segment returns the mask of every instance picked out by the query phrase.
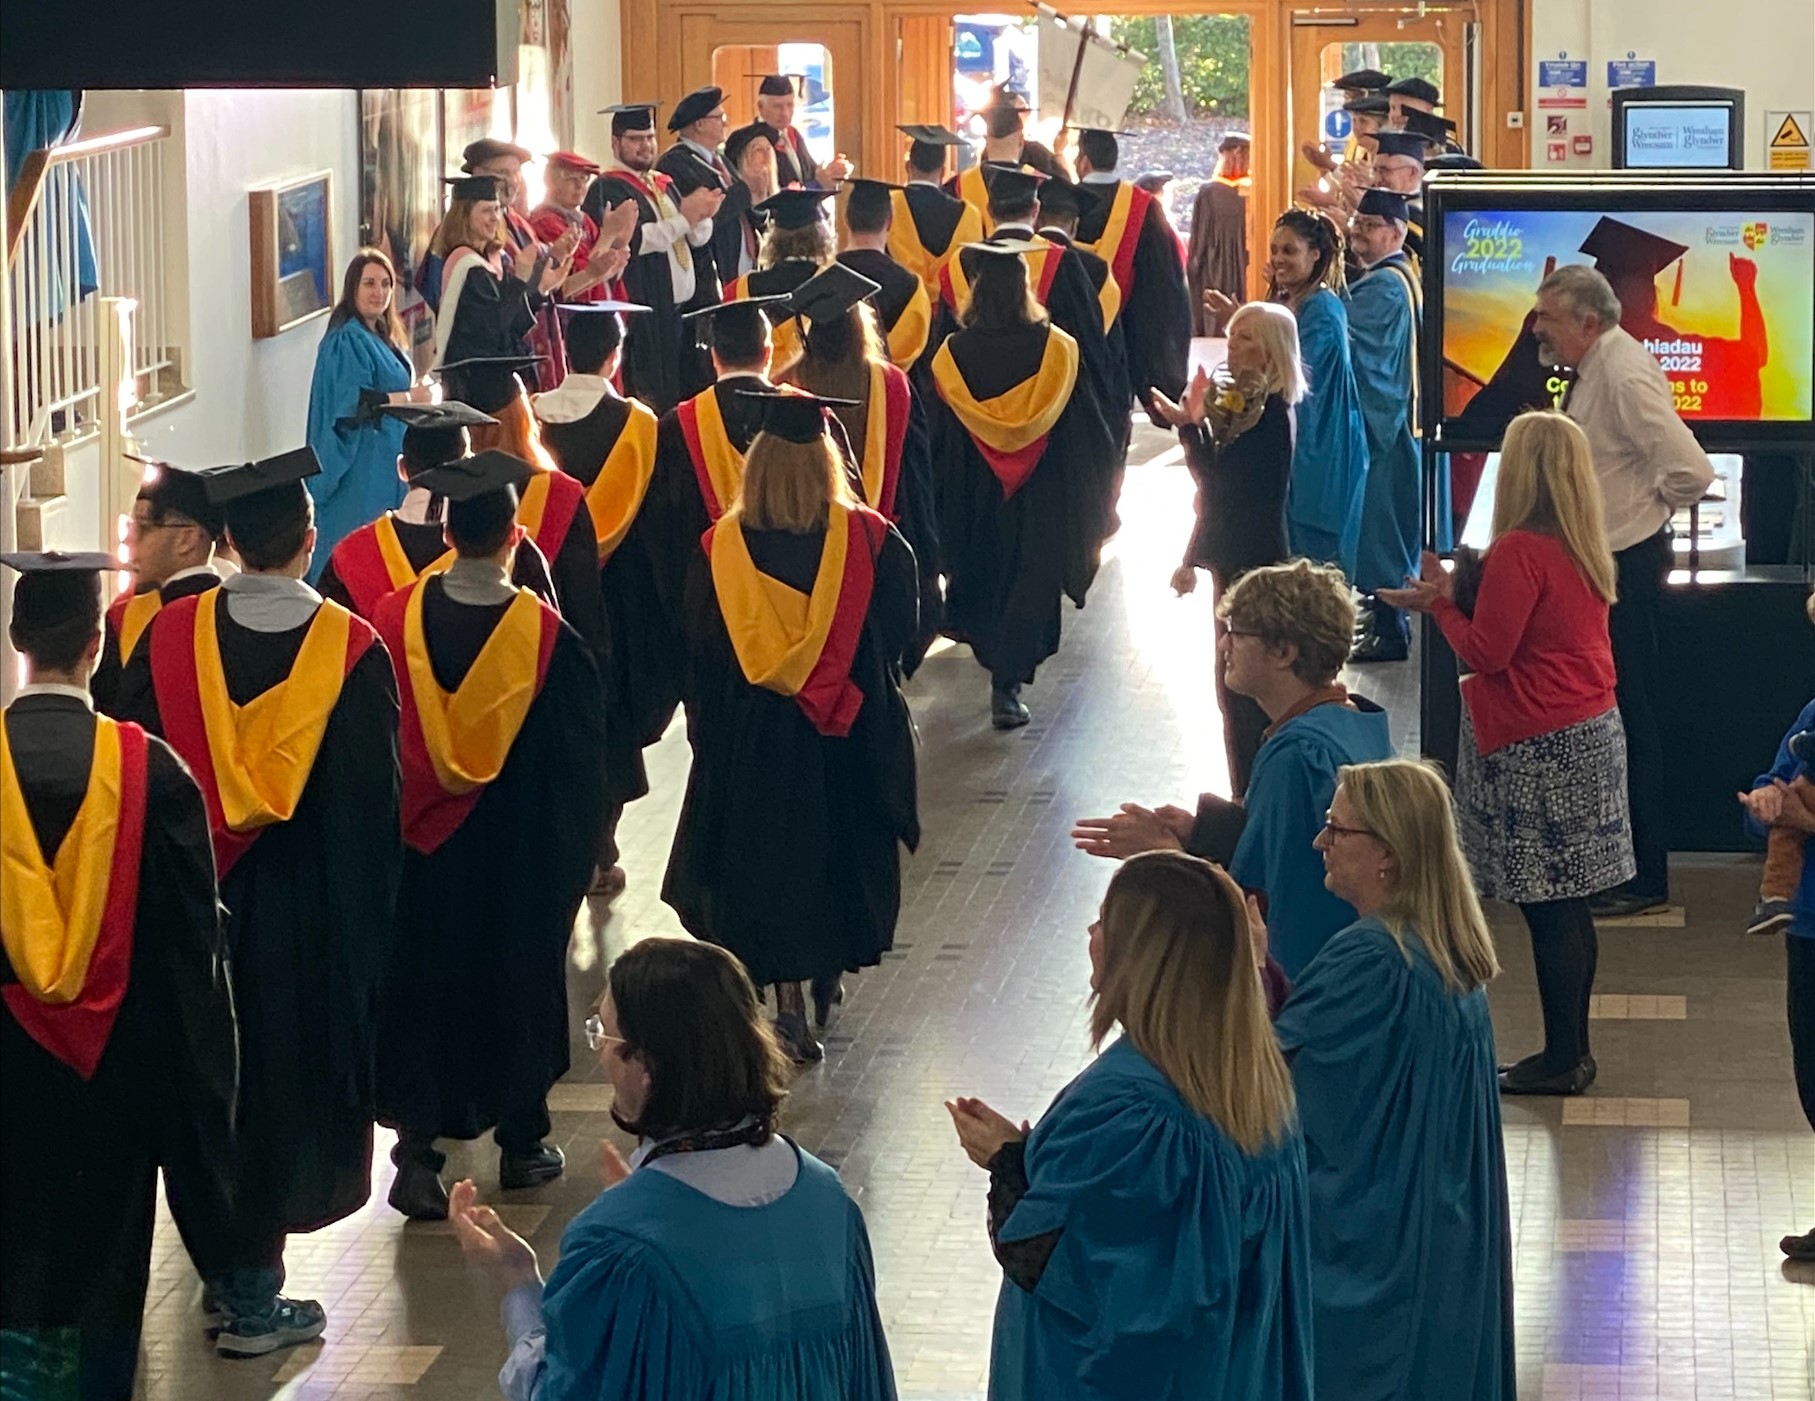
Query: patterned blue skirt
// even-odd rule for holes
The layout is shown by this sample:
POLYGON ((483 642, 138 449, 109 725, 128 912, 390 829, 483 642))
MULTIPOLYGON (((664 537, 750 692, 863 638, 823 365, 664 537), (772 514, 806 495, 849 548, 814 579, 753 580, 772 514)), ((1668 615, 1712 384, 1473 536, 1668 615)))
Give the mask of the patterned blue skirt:
POLYGON ((1635 871, 1628 812, 1625 738, 1617 708, 1563 729, 1509 744, 1485 756, 1480 754, 1466 703, 1462 709, 1456 793, 1460 838, 1481 897, 1526 904, 1588 896, 1630 880, 1635 871))

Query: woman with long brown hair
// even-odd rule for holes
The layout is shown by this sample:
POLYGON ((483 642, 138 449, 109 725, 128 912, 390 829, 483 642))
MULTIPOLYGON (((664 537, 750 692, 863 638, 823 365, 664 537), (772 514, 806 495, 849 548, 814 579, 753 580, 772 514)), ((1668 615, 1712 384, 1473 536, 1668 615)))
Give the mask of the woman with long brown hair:
POLYGON ((1306 1160, 1296 1121, 1292 1080, 1273 1033, 1257 965, 1265 945, 1257 911, 1221 867, 1169 850, 1138 855, 1117 870, 1089 932, 1092 1043, 1102 1053, 1060 1093, 1035 1127, 1014 1123, 977 1099, 947 1103, 966 1155, 990 1173, 988 1233, 1003 1274, 992 1345, 990 1395, 1003 1401, 1085 1395, 1105 1401, 1204 1395, 1309 1401, 1313 1387, 1306 1160))
POLYGON ((309 480, 318 538, 311 578, 317 575, 340 539, 400 504, 403 488, 396 469, 404 428, 401 420, 375 412, 383 404, 433 402, 434 390, 416 383, 405 334, 396 310, 396 273, 387 255, 376 248, 362 248, 346 266, 342 290, 316 354, 307 421, 307 440, 321 464, 321 474, 309 480))
POLYGON ((824 1052, 807 1027, 802 983, 812 980, 817 1023, 827 1021, 843 972, 874 965, 892 945, 900 901, 900 848, 919 842, 912 724, 893 667, 915 629, 915 568, 910 548, 883 518, 853 497, 827 426, 824 401, 809 395, 771 393, 761 398, 762 426, 748 449, 740 497, 709 531, 689 570, 685 608, 691 676, 687 703, 694 758, 662 894, 688 932, 735 952, 758 985, 776 985, 777 1032, 795 1061, 819 1060, 824 1052))

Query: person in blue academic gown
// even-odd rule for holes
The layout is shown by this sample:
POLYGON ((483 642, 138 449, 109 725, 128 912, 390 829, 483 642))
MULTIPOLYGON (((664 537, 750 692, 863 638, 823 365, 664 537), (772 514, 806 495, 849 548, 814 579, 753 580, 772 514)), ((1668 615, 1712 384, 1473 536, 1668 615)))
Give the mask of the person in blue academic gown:
POLYGON ((641 1142, 627 1164, 608 1144, 601 1149, 608 1189, 570 1223, 562 1238, 559 1263, 544 1287, 532 1248, 475 1199, 470 1179, 450 1193, 450 1219, 469 1260, 490 1268, 509 1289, 502 1312, 514 1346, 499 1379, 507 1401, 896 1401, 893 1372, 876 1302, 873 1260, 863 1217, 833 1170, 773 1130, 790 1070, 759 1007, 750 977, 730 952, 708 943, 654 937, 632 947, 613 964, 599 1012, 585 1027, 614 1090, 613 1121, 641 1142))
POLYGON ((307 440, 321 466, 321 474, 308 480, 318 538, 309 578, 313 582, 342 538, 400 505, 404 488, 396 469, 405 425, 395 418, 375 412, 384 403, 429 402, 433 396, 428 388, 412 388, 414 375, 395 308, 395 275, 387 255, 369 247, 360 251, 348 265, 341 296, 318 348, 307 419, 307 440))
MULTIPOLYGON (((1344 260, 1342 236, 1329 217, 1293 207, 1275 222, 1269 245, 1270 299, 1286 304, 1298 319, 1299 339, 1309 390, 1295 414, 1295 443, 1287 505, 1288 537, 1293 553, 1320 562, 1337 563, 1354 578, 1364 495, 1369 468, 1367 439, 1351 361, 1348 317, 1342 289, 1344 260)), ((1238 303, 1220 291, 1206 290, 1202 304, 1214 315, 1228 315, 1238 303)))
POLYGON ((1255 958, 1259 947, 1238 887, 1217 867, 1178 852, 1153 852, 1131 859, 1113 878, 1090 936, 1095 1044, 1119 1024, 1122 1034, 1061 1093, 1030 1133, 976 1099, 947 1103, 967 1156, 990 1172, 988 1231, 1004 1276, 996 1312, 990 1376, 991 1401, 1181 1401, 1220 1397, 1309 1401, 1312 1385, 1305 1171, 1286 1068, 1272 1033, 1255 958))
MULTIPOLYGON (((1253 698, 1271 721, 1240 803, 1210 792, 1200 796, 1196 812, 1172 804, 1149 810, 1129 802, 1111 817, 1080 819, 1072 834, 1081 850, 1118 859, 1152 849, 1178 848, 1220 864, 1265 905, 1272 958, 1286 978, 1296 978, 1330 936, 1353 921, 1354 908, 1323 885, 1321 861, 1312 844, 1324 821, 1341 765, 1389 758, 1393 752, 1388 716, 1380 706, 1336 683, 1349 652, 1356 618, 1348 586, 1337 570, 1300 561, 1252 569, 1237 579, 1217 607, 1227 632, 1221 641, 1229 690, 1253 698)), ((1271 990, 1283 996, 1284 984, 1276 976, 1271 990)))
POLYGON ((1277 1021, 1278 1038, 1292 1068, 1309 1167, 1317 1394, 1347 1401, 1513 1401, 1516 1396, 1509 1214, 1493 1036, 1484 984, 1498 972, 1492 941, 1458 842, 1448 789, 1435 768, 1407 759, 1346 768, 1319 841, 1329 887, 1355 907, 1362 918, 1331 938, 1305 971, 1277 1021))
POLYGON ((1366 430, 1369 460, 1355 578, 1356 585, 1369 599, 1363 618, 1364 635, 1352 658, 1359 662, 1401 661, 1409 654, 1408 614, 1372 596, 1378 588, 1399 588, 1405 579, 1416 575, 1422 542, 1422 461, 1417 437, 1418 345, 1421 299, 1418 279, 1404 250, 1409 214, 1405 196, 1376 188, 1365 191, 1350 225, 1350 246, 1366 270, 1350 283, 1348 316, 1353 373, 1366 430))

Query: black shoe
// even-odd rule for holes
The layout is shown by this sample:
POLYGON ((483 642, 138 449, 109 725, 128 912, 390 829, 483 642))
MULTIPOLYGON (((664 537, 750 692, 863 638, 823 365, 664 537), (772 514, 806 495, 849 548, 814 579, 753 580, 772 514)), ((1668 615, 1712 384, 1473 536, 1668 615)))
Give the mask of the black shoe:
POLYGON ((1591 916, 1596 919, 1621 919, 1665 912, 1668 907, 1668 894, 1646 895, 1622 888, 1615 888, 1589 897, 1589 908, 1591 916))
POLYGON ((808 1029, 804 1015, 797 1013, 778 1013, 774 1024, 775 1030, 784 1051, 795 1064, 815 1063, 824 1060, 824 1049, 808 1029))
POLYGON ((1568 1071, 1558 1074, 1544 1075, 1535 1066, 1528 1070, 1523 1070, 1518 1066, 1499 1072, 1498 1079, 1500 1093, 1507 1095, 1527 1095, 1572 1096, 1581 1094, 1593 1084, 1597 1073, 1597 1067, 1591 1055, 1584 1058, 1568 1071))
POLYGON ((998 730, 1009 730, 1027 725, 1031 718, 1029 710, 1020 700, 1021 685, 1016 683, 1008 686, 992 686, 991 701, 991 725, 998 730))
POLYGON ((1395 631, 1386 633, 1375 631, 1370 633, 1352 649, 1349 661, 1358 664, 1402 662, 1409 658, 1409 642, 1395 631))
POLYGON ((564 1170, 564 1155, 559 1148, 539 1142, 533 1152, 524 1155, 501 1150, 500 1173, 500 1186, 509 1190, 529 1188, 545 1184, 561 1176, 564 1170))
POLYGON ((425 1163, 406 1157, 397 1163, 397 1173, 387 1197, 389 1205, 410 1220, 423 1221, 442 1221, 448 1218, 449 1197, 437 1171, 425 1163))
POLYGON ((1801 1235, 1787 1235, 1780 1240, 1780 1250, 1790 1261, 1815 1262, 1815 1229, 1801 1235))
POLYGON ((814 1011, 814 1024, 817 1029, 824 1031, 833 1007, 842 1004, 845 995, 841 975, 834 974, 828 977, 815 977, 811 983, 811 994, 814 1011))

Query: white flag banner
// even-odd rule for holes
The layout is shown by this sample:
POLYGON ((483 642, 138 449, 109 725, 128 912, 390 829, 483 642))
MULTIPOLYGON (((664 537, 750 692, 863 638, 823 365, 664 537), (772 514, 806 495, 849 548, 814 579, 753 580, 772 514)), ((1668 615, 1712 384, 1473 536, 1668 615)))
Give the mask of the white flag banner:
POLYGON ((1064 118, 1066 100, 1081 43, 1085 48, 1069 124, 1074 130, 1086 128, 1119 129, 1147 58, 1094 33, 1087 38, 1077 22, 1070 22, 1045 5, 1039 5, 1037 119, 1055 124, 1064 118))

